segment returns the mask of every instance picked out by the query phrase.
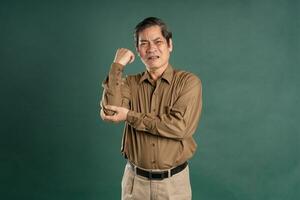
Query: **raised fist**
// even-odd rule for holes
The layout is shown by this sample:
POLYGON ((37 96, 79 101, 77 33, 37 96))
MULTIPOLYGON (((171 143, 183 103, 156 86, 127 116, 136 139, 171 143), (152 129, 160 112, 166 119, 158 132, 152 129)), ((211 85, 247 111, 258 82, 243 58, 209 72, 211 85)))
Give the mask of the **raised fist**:
POLYGON ((124 66, 133 62, 135 58, 135 56, 133 52, 128 49, 123 48, 119 48, 116 53, 115 55, 114 62, 117 63, 118 63, 124 66))

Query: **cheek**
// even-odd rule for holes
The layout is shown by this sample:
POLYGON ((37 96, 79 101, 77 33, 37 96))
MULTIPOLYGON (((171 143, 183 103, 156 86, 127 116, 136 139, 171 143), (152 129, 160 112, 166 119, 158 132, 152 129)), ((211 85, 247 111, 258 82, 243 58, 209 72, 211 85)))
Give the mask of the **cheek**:
POLYGON ((140 57, 142 58, 146 58, 146 53, 142 52, 140 52, 140 57))
POLYGON ((162 51, 162 55, 165 57, 169 57, 170 52, 168 48, 167 48, 162 51))
POLYGON ((136 49, 139 54, 142 55, 144 51, 143 48, 139 47, 136 49))
POLYGON ((163 46, 165 47, 160 48, 160 52, 163 54, 168 54, 170 51, 168 47, 167 46, 163 46))
POLYGON ((146 51, 140 51, 140 56, 143 58, 145 58, 147 54, 146 55, 146 51))

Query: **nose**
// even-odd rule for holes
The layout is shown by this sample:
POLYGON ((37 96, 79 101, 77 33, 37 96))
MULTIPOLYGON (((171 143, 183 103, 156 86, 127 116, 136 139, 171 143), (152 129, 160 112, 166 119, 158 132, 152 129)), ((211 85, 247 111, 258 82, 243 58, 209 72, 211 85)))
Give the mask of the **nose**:
POLYGON ((151 53, 156 51, 156 45, 154 43, 150 42, 150 43, 147 50, 148 53, 151 53))

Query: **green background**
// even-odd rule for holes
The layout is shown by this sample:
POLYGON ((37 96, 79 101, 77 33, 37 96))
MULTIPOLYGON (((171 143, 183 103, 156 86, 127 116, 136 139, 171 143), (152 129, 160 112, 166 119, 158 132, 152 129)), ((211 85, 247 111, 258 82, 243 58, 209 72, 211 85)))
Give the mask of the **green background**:
MULTIPOLYGON (((296 200, 300 198, 299 123, 300 99, 299 88, 300 58, 300 2, 295 0, 261 0, 243 1, 239 0, 157 1, 126 0, 118 1, 0 1, 1 93, 0 182, 0 198, 4 200, 20 199, 37 200, 77 200, 120 199, 120 185, 125 162, 120 153, 121 136, 123 125, 108 124, 100 120, 98 107, 102 92, 101 83, 107 74, 117 48, 124 47, 134 50, 133 28, 142 19, 149 16, 157 16, 165 20, 173 32, 174 50, 172 54, 171 63, 177 68, 193 72, 201 78, 203 85, 203 113, 195 137, 199 149, 189 164, 194 200, 296 200)), ((124 70, 128 74, 144 71, 143 63, 138 59, 124 70)))

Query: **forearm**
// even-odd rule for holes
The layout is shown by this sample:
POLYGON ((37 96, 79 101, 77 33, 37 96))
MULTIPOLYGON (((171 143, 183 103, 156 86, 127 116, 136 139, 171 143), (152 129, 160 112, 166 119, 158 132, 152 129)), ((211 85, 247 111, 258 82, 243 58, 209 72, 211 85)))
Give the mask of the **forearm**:
POLYGON ((112 63, 108 77, 104 80, 102 85, 104 89, 103 90, 102 98, 100 104, 102 109, 104 110, 105 114, 111 115, 115 113, 105 108, 106 105, 122 106, 122 96, 121 92, 122 82, 122 77, 123 65, 116 63, 112 63))
POLYGON ((172 112, 155 115, 154 113, 140 113, 133 111, 129 111, 127 114, 127 118, 126 120, 128 124, 137 130, 146 132, 151 134, 173 139, 180 140, 193 135, 197 127, 201 113, 201 106, 199 103, 197 106, 193 106, 194 109, 193 112, 189 109, 185 111, 186 115, 181 113, 173 110, 172 112))
POLYGON ((130 125, 137 130, 146 132, 154 135, 158 135, 163 137, 167 137, 175 139, 179 139, 183 138, 183 131, 184 133, 186 127, 185 124, 184 119, 176 119, 173 117, 169 115, 164 114, 160 115, 155 115, 151 113, 140 113, 133 111, 129 111, 127 115, 127 119, 126 120, 129 124, 130 125), (172 133, 173 134, 168 134, 168 133, 172 133))

